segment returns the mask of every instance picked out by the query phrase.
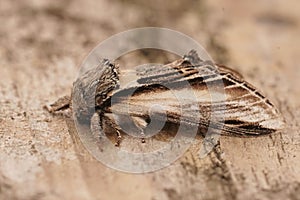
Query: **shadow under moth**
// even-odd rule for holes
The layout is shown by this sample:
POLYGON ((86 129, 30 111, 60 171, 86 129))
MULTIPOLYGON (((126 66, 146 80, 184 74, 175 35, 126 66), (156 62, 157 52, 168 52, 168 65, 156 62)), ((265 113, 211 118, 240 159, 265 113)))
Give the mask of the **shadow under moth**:
POLYGON ((268 134, 283 128, 284 121, 276 107, 260 92, 253 86, 244 80, 238 72, 224 66, 215 64, 210 61, 204 61, 199 58, 195 50, 191 51, 180 59, 165 65, 152 65, 140 66, 133 70, 133 77, 129 84, 120 84, 120 73, 117 65, 106 59, 101 60, 99 65, 85 72, 74 82, 71 97, 67 96, 60 99, 51 105, 47 107, 50 112, 55 113, 67 109, 72 110, 74 116, 80 121, 89 121, 92 134, 101 136, 104 124, 108 124, 116 130, 117 135, 116 146, 120 145, 122 128, 130 126, 130 130, 145 141, 144 138, 149 137, 147 129, 151 125, 158 125, 164 122, 175 124, 184 124, 188 126, 197 126, 202 133, 210 127, 221 134, 234 136, 243 135, 255 135, 268 134))

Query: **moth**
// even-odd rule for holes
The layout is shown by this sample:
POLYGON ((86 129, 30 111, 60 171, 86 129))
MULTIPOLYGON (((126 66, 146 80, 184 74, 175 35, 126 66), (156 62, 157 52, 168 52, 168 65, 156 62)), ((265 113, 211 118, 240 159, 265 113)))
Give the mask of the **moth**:
POLYGON ((141 136, 143 143, 147 133, 146 129, 149 125, 164 121, 175 124, 183 123, 188 126, 197 126, 203 133, 209 126, 225 135, 258 135, 271 133, 283 128, 284 120, 275 105, 253 86, 249 83, 237 72, 225 66, 216 64, 210 61, 201 60, 194 49, 180 59, 165 65, 151 65, 139 67, 133 71, 134 77, 130 84, 125 85, 120 84, 120 71, 118 65, 104 58, 98 66, 87 71, 74 82, 71 96, 61 98, 47 108, 51 112, 58 112, 67 109, 72 109, 74 117, 82 121, 89 121, 92 132, 101 136, 102 127, 108 123, 116 130, 117 136, 116 146, 120 145, 122 128, 129 124, 134 127, 132 131, 141 136), (161 105, 162 109, 151 109, 157 104, 161 105), (222 98, 218 98, 221 94, 222 98))

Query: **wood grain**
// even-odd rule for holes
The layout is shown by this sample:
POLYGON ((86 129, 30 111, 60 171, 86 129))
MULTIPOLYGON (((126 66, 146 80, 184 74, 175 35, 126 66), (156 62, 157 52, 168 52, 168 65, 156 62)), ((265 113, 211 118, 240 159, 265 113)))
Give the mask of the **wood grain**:
MULTIPOLYGON (((258 2, 225 0, 176 3, 156 0, 146 4, 136 0, 122 1, 83 1, 79 0, 57 1, 35 1, 29 0, 20 2, 4 0, 0 2, 1 21, 0 34, 0 61, 1 65, 0 94, 0 199, 160 199, 260 199, 300 199, 300 126, 299 53, 300 42, 299 37, 299 1, 293 0, 287 2, 283 0, 258 2), (61 117, 53 117, 43 109, 43 105, 54 102, 58 97, 69 94, 78 70, 77 66, 94 46, 111 35, 138 26, 161 26, 171 28, 188 34, 205 46, 216 61, 234 68, 269 97, 283 114, 288 125, 283 131, 267 136, 244 138, 221 136, 219 148, 203 159, 197 159, 196 152, 199 147, 195 144, 174 164, 157 172, 137 175, 124 173, 108 168, 94 159, 82 146, 69 122, 61 117), (152 9, 146 12, 144 7, 152 9)), ((132 62, 124 61, 131 65, 149 61, 143 52, 129 58, 132 62)))

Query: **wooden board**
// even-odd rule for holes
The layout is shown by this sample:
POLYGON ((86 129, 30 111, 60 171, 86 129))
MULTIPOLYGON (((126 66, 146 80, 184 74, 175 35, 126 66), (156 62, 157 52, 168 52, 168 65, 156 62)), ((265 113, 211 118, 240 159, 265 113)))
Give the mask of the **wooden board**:
MULTIPOLYGON (((300 199, 300 99, 300 72, 298 64, 300 60, 300 23, 299 4, 298 0, 284 1, 244 1, 222 0, 206 2, 186 1, 182 2, 154 1, 146 4, 136 0, 120 1, 46 1, 37 1, 29 0, 20 2, 5 0, 0 2, 0 62, 1 66, 0 81, 0 199, 147 199, 151 200, 178 199, 300 199), (191 147, 184 155, 171 166, 152 173, 142 174, 123 173, 106 167, 91 156, 82 145, 71 122, 61 117, 53 117, 43 109, 43 105, 55 101, 58 97, 69 94, 80 63, 92 48, 111 35, 138 26, 160 26, 175 29, 191 36, 205 46, 214 59, 239 71, 249 81, 262 90, 279 108, 286 120, 286 128, 282 131, 266 136, 246 138, 228 137, 221 137, 219 147, 202 160, 197 157, 195 145, 191 147)), ((147 61, 147 57, 141 55, 127 65, 133 65, 147 61)))

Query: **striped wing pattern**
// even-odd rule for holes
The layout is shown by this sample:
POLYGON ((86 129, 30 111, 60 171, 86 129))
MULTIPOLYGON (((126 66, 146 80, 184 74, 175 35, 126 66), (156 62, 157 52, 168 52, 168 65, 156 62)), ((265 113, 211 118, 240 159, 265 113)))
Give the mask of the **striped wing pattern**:
POLYGON ((141 67, 136 70, 137 78, 136 83, 127 88, 115 91, 111 105, 105 111, 120 115, 129 115, 133 117, 150 118, 149 112, 153 105, 159 104, 162 109, 154 111, 156 118, 167 114, 169 122, 178 123, 183 122, 190 125, 211 126, 222 130, 222 134, 231 135, 245 135, 249 134, 254 135, 270 133, 282 128, 284 123, 282 118, 279 112, 273 104, 253 86, 244 80, 240 74, 224 66, 216 65, 209 61, 202 61, 193 49, 184 57, 169 64, 162 66, 141 67))

